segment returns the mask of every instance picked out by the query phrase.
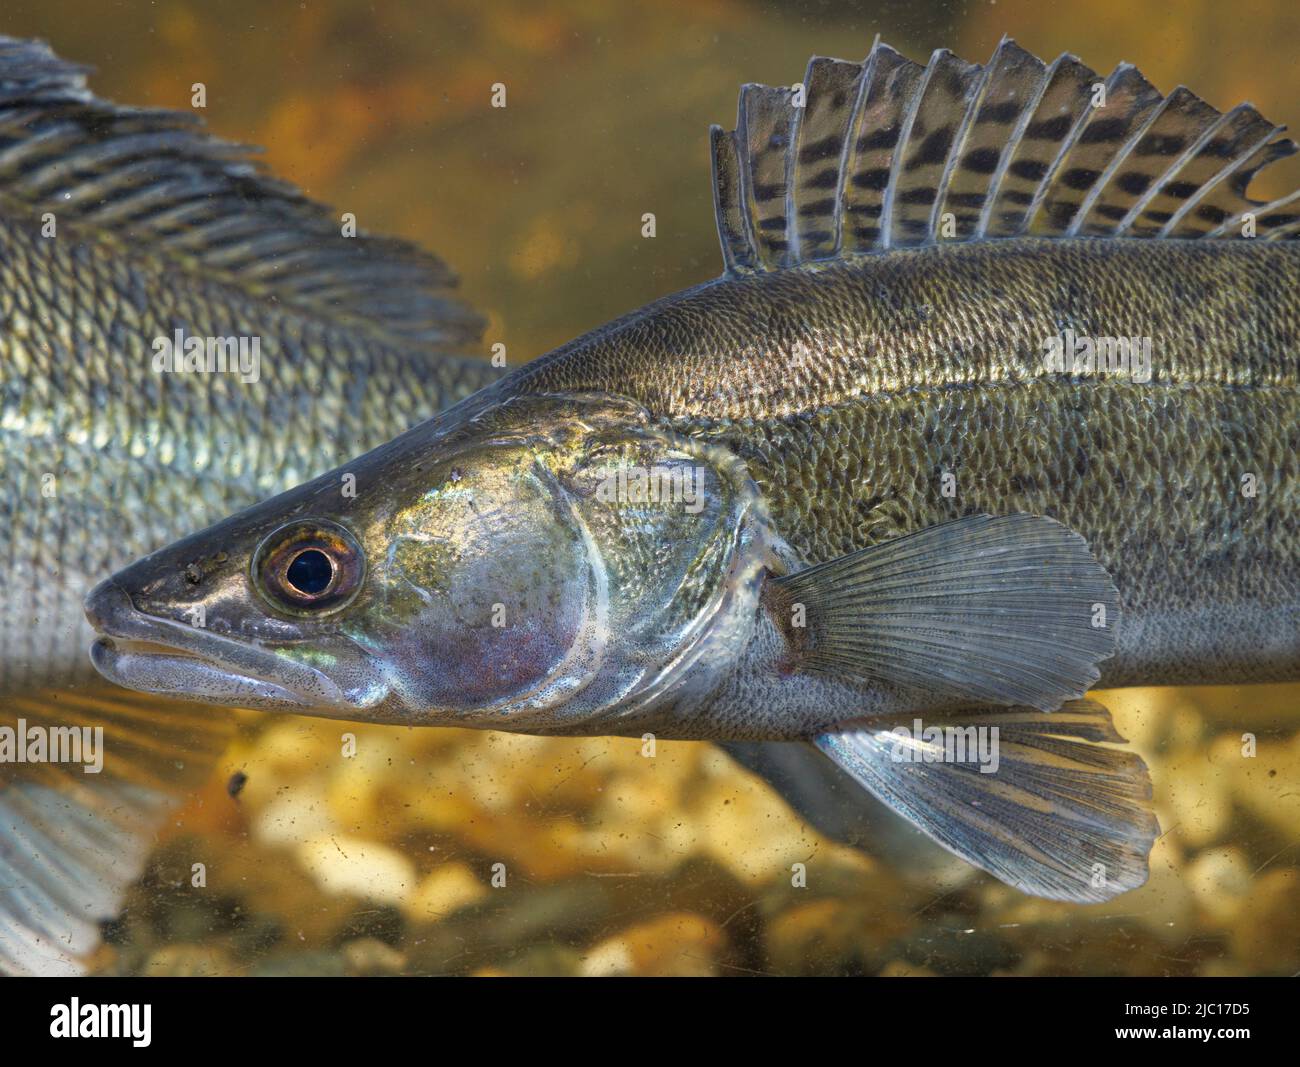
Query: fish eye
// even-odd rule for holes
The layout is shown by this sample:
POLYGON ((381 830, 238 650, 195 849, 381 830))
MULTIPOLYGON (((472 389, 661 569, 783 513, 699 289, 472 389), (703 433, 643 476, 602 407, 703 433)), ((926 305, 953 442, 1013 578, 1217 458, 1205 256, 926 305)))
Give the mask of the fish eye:
POLYGON ((312 548, 297 552, 286 570, 287 583, 301 594, 315 596, 325 591, 333 579, 334 567, 329 557, 318 549, 312 548))
POLYGON ((288 524, 270 533, 257 548, 251 564, 251 577, 256 588, 272 607, 282 612, 298 615, 323 615, 339 610, 351 602, 359 589, 364 575, 364 559, 361 548, 350 532, 337 524, 323 520, 288 524))

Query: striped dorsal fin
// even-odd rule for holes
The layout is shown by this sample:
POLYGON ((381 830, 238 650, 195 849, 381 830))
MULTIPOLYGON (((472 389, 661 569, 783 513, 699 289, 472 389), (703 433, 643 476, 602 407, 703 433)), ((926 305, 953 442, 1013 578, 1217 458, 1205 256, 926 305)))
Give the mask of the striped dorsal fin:
POLYGON ((1297 146, 1247 103, 1222 114, 1183 86, 1164 97, 1135 67, 1122 63, 1105 79, 1068 54, 1047 65, 1006 38, 985 66, 972 65, 941 49, 922 67, 878 40, 862 64, 814 56, 801 83, 787 89, 748 84, 741 91, 736 130, 711 129, 715 208, 727 271, 767 270, 948 240, 979 240, 1014 237, 1233 238, 1249 232, 1264 240, 1300 238, 1300 191, 1266 204, 1247 198, 1248 184, 1260 168, 1296 152, 1297 146))

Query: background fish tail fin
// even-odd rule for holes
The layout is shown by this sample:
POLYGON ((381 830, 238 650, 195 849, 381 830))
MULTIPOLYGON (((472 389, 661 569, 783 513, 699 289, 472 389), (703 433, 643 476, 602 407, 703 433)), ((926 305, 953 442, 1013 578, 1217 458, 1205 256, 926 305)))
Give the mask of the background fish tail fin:
POLYGON ((127 889, 139 876, 164 819, 209 775, 234 734, 234 717, 221 709, 171 703, 105 685, 76 690, 45 690, 3 697, 0 703, 0 742, 5 759, 0 764, 0 973, 39 975, 77 974, 100 940, 100 922, 116 917, 127 889))

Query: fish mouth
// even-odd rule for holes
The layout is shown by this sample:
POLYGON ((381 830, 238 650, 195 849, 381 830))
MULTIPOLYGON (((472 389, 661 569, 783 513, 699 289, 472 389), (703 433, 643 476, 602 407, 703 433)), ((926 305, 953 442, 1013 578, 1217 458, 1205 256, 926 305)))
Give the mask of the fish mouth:
POLYGON ((194 626, 137 611, 128 593, 111 578, 97 585, 85 599, 85 615, 98 634, 89 651, 92 664, 103 677, 125 688, 192 701, 261 708, 341 708, 350 706, 339 686, 321 672, 258 646, 241 643, 194 626))

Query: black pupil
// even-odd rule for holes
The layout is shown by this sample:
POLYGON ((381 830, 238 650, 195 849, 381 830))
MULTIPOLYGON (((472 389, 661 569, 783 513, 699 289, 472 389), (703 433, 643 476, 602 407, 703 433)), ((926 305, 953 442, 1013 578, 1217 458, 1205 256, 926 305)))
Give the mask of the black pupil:
POLYGON ((286 573, 287 582, 297 591, 306 595, 317 595, 328 587, 333 575, 333 569, 329 559, 324 553, 316 549, 308 549, 298 554, 290 564, 286 573))

